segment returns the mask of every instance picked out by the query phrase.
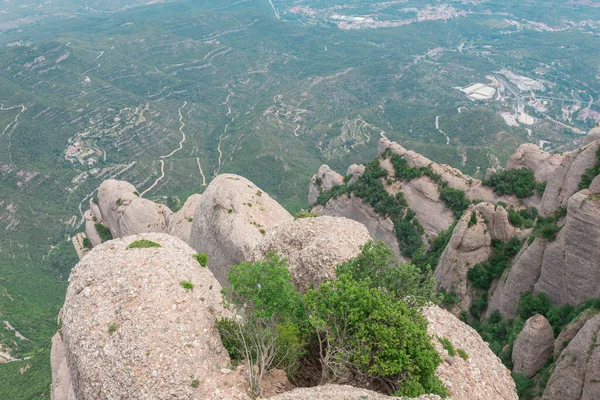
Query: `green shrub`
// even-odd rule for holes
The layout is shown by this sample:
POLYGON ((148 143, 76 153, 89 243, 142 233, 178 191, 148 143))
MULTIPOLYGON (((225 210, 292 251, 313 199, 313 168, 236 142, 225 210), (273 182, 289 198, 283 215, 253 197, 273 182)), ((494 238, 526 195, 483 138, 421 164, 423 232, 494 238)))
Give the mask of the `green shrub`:
POLYGON ((460 348, 456 350, 458 354, 463 360, 467 360, 469 357, 468 353, 463 349, 460 348))
POLYGON ((456 351, 451 341, 448 339, 444 337, 438 337, 438 341, 442 344, 443 348, 448 352, 449 356, 453 357, 456 355, 456 351))
POLYGON ((111 336, 114 332, 116 332, 118 326, 117 325, 117 324, 113 322, 114 323, 109 324, 108 328, 108 332, 111 336))
POLYGON ((162 247, 160 244, 149 240, 143 239, 132 242, 128 247, 128 249, 143 248, 151 248, 162 247))
POLYGON ((440 258, 451 238, 457 222, 455 221, 448 229, 440 232, 437 237, 432 240, 429 247, 430 248, 425 251, 423 247, 413 254, 412 263, 417 266, 423 271, 425 271, 428 265, 433 270, 435 270, 438 264, 440 258))
POLYGON ((489 289, 493 280, 501 277, 505 269, 509 268, 512 258, 520 251, 521 245, 519 238, 515 237, 506 242, 501 242, 496 240, 492 241, 492 253, 490 257, 487 261, 477 264, 468 271, 467 276, 470 283, 477 288, 487 290, 489 289))
POLYGON ((546 315, 550 309, 551 303, 549 298, 546 293, 542 292, 534 296, 531 292, 527 292, 521 295, 520 301, 517 312, 520 317, 524 320, 526 320, 533 315, 538 314, 546 315))
POLYGON ((520 228, 528 229, 534 227, 534 221, 537 216, 537 209, 533 208, 531 210, 524 209, 517 211, 512 207, 509 207, 507 210, 509 222, 514 226, 520 228))
POLYGON ((578 186, 579 190, 588 189, 591 184, 593 180, 596 176, 600 175, 600 145, 596 153, 596 163, 592 168, 586 169, 585 173, 582 176, 578 186))
POLYGON ((483 183, 493 188, 495 192, 501 195, 508 194, 513 194, 520 198, 526 198, 532 196, 533 192, 536 187, 536 183, 532 169, 523 168, 521 169, 503 170, 497 172, 491 176, 489 180, 485 180, 483 183))
POLYGON ((120 198, 119 197, 116 201, 116 205, 120 206, 122 202, 120 198))
POLYGON ((540 182, 536 183, 536 189, 541 196, 543 196, 544 193, 548 182, 546 181, 542 182, 540 182))
POLYGON ((92 249, 92 244, 89 238, 85 237, 84 237, 82 241, 82 244, 85 249, 92 249))
POLYGON ((191 387, 194 388, 198 388, 200 385, 200 381, 198 380, 193 380, 191 383, 191 387))
POLYGON ((181 281, 180 284, 180 286, 187 290, 193 290, 194 286, 195 285, 191 282, 187 281, 181 281))
POLYGON ((110 231, 106 226, 101 223, 95 223, 94 226, 101 239, 102 244, 103 243, 105 242, 113 239, 112 235, 110 231))
POLYGON ((472 317, 478 320, 482 317, 484 313, 487 308, 487 300, 488 294, 486 290, 482 293, 478 295, 480 296, 472 301, 469 311, 472 317))
POLYGON ((317 214, 313 212, 302 209, 301 210, 297 212, 294 216, 295 221, 296 220, 304 218, 311 218, 318 217, 318 214, 317 214))
POLYGON ((306 305, 311 325, 316 329, 321 343, 328 343, 321 351, 321 359, 324 377, 360 375, 367 383, 385 387, 389 394, 416 396, 426 393, 446 394, 436 376, 435 371, 441 360, 429 340, 426 321, 417 309, 411 308, 403 301, 387 295, 384 291, 371 287, 368 281, 359 282, 346 275, 340 275, 337 280, 322 283, 318 290, 310 290, 306 295, 306 305))
POLYGON ((472 211, 471 214, 470 221, 469 219, 468 227, 471 227, 477 223, 477 215, 476 211, 472 211))
POLYGON ((520 399, 527 399, 531 398, 532 381, 525 375, 513 372, 511 375, 516 385, 518 395, 520 399))
POLYGON ((532 236, 537 237, 542 237, 550 241, 554 241, 556 239, 556 235, 562 228, 562 226, 558 226, 559 221, 566 216, 568 210, 564 207, 560 207, 554 214, 548 217, 538 217, 537 221, 532 232, 532 236))
POLYGON ((206 267, 208 264, 208 255, 205 253, 200 253, 193 255, 194 258, 202 267, 206 267))
POLYGON ((336 276, 347 275, 357 281, 368 282, 369 286, 383 290, 392 296, 405 301, 414 306, 418 306, 432 303, 437 304, 441 300, 435 293, 435 280, 430 269, 426 269, 424 274, 418 267, 411 264, 399 264, 392 252, 382 241, 375 243, 371 241, 362 246, 361 251, 357 256, 338 265, 336 269, 336 276))
POLYGON ((466 197, 465 192, 459 189, 449 188, 451 187, 447 187, 441 190, 440 196, 447 208, 453 211, 456 218, 459 219, 470 205, 470 201, 466 197))
POLYGON ((458 304, 459 300, 457 295, 453 288, 449 291, 445 291, 447 290, 444 288, 439 289, 439 293, 442 297, 442 299, 441 304, 446 307, 451 307, 456 304, 458 304))

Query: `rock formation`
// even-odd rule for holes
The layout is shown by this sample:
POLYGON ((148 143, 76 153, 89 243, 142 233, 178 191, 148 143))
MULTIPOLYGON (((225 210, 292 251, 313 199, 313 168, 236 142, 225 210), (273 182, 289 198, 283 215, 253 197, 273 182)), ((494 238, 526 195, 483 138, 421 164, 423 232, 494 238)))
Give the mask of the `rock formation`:
POLYGON ((309 184, 309 204, 313 204, 317 199, 319 195, 322 191, 327 191, 336 186, 340 185, 344 183, 344 177, 338 173, 332 170, 326 165, 322 165, 319 169, 317 174, 312 177, 309 184))
POLYGON ((495 355, 475 330, 459 320, 448 312, 438 307, 425 307, 422 312, 429 323, 428 330, 435 348, 442 356, 443 361, 438 368, 436 372, 441 381, 445 384, 452 398, 464 400, 497 399, 507 400, 518 399, 515 384, 511 377, 510 372, 495 355), (462 349, 467 356, 466 360, 459 356, 450 357, 437 338, 444 338, 449 339, 455 349, 462 349))
POLYGON ((270 232, 256 250, 254 259, 262 259, 270 251, 274 251, 279 255, 288 259, 288 267, 292 273, 294 283, 299 291, 304 292, 311 287, 318 287, 323 280, 334 277, 336 265, 359 254, 361 246, 371 239, 367 229, 360 223, 344 218, 323 216, 315 218, 305 218, 283 223, 270 232))
POLYGON ((60 333, 58 331, 52 339, 51 357, 50 357, 52 373, 51 400, 77 400, 72 386, 69 366, 67 362, 67 356, 65 347, 60 333))
POLYGON ((179 239, 164 234, 150 233, 110 241, 94 248, 72 271, 63 310, 62 331, 75 395, 80 399, 90 399, 98 396, 123 399, 162 398, 244 399, 246 389, 243 377, 221 370, 229 367, 230 361, 214 325, 216 318, 224 314, 219 284, 208 270, 201 267, 193 257, 196 252, 179 239), (142 238, 158 243, 162 247, 140 248, 128 248, 131 243, 142 238), (193 283, 193 289, 186 289, 181 285, 184 281, 193 283), (197 387, 192 383, 196 380, 202 384, 197 387))
POLYGON ((198 252, 207 253, 209 258, 209 267, 219 282, 224 286, 229 267, 251 258, 257 245, 263 240, 264 236, 272 231, 274 227, 282 223, 293 220, 292 216, 278 203, 248 180, 237 175, 225 174, 216 177, 208 186, 198 202, 193 219, 192 231, 190 237, 190 245, 198 252))
POLYGON ((560 355, 565 348, 576 335, 585 324, 588 320, 594 316, 596 312, 592 309, 587 309, 580 314, 572 321, 568 325, 562 329, 560 333, 557 337, 554 344, 554 350, 553 352, 555 361, 560 355))
POLYGON ((600 313, 586 322, 573 339, 562 352, 557 362, 553 373, 542 395, 542 400, 594 400, 600 398, 600 348, 597 340, 600 333, 600 313))
POLYGON ((531 317, 527 320, 522 330, 515 341, 512 353, 512 358, 514 366, 513 372, 523 374, 530 378, 534 376, 544 365, 548 359, 552 356, 554 349, 554 336, 552 328, 547 319, 543 316, 538 314, 531 317))
POLYGON ((190 236, 193 223, 193 219, 197 205, 200 200, 201 196, 200 194, 192 194, 186 201, 181 209, 169 217, 168 222, 168 233, 181 239, 187 243, 189 243, 190 236))
POLYGON ((364 165, 360 165, 352 164, 348 169, 346 175, 347 176, 351 176, 350 180, 348 181, 348 185, 350 185, 356 182, 359 178, 359 177, 363 175, 365 171, 365 167, 364 165))
MULTIPOLYGON (((401 400, 397 397, 392 397, 368 390, 345 385, 326 384, 325 385, 307 388, 297 388, 291 391, 271 398, 271 400, 360 400, 401 400)), ((436 395, 424 395, 417 398, 404 400, 440 400, 441 398, 436 395)))
POLYGON ((600 125, 597 125, 597 126, 589 131, 584 140, 584 145, 587 145, 593 142, 600 140, 600 125))

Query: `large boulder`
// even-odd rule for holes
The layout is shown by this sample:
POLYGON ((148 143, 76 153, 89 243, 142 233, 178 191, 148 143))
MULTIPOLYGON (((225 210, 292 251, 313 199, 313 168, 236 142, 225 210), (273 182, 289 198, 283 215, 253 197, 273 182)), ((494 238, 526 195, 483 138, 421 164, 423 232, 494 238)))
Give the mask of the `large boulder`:
POLYGON ((592 309, 587 309, 582 312, 565 327, 561 331, 557 337, 554 344, 554 360, 558 359, 561 353, 577 334, 580 330, 587 322, 591 318, 597 313, 592 309))
POLYGON ((136 197, 127 204, 122 205, 123 211, 119 219, 119 235, 114 237, 118 237, 127 236, 140 233, 155 232, 167 232, 167 221, 172 212, 168 207, 162 204, 157 204, 147 199, 136 197))
POLYGON ((311 287, 318 287, 321 282, 328 278, 334 278, 336 265, 358 255, 361 246, 371 239, 368 231, 365 226, 355 221, 344 218, 323 216, 315 218, 305 218, 287 222, 280 225, 268 234, 256 250, 255 259, 263 259, 268 252, 272 251, 288 259, 288 267, 291 271, 294 283, 299 291, 304 292, 311 287))
POLYGON ((121 237, 119 222, 120 217, 124 211, 124 205, 137 197, 135 193, 137 193, 136 187, 127 182, 110 179, 102 182, 98 189, 98 206, 105 224, 111 231, 113 237, 121 237))
POLYGON ((446 386, 452 399, 469 400, 494 399, 511 400, 518 399, 515 384, 508 370, 474 329, 462 322, 452 314, 438 307, 426 307, 421 311, 429 323, 428 331, 432 338, 432 342, 442 357, 442 362, 435 373, 446 386), (439 338, 449 339, 454 348, 463 350, 467 359, 457 356, 451 357, 440 342, 439 338))
POLYGON ((211 182, 202 195, 196 207, 190 238, 190 245, 198 252, 207 253, 209 257, 209 267, 217 279, 222 285, 226 284, 226 276, 230 267, 251 258, 256 247, 273 228, 282 223, 293 220, 292 216, 280 205, 266 193, 261 190, 250 181, 240 176, 229 174, 224 174, 218 176, 211 182))
POLYGON ((323 191, 327 191, 336 186, 340 185, 344 183, 344 177, 338 173, 332 170, 326 165, 322 165, 319 169, 317 173, 311 178, 309 185, 309 195, 308 200, 310 205, 315 203, 319 195, 323 191))
POLYGON ((538 314, 529 318, 515 341, 512 353, 512 358, 514 366, 513 372, 522 374, 531 378, 542 368, 548 359, 553 354, 554 348, 554 336, 552 328, 549 322, 544 316, 538 314))
POLYGON ((196 207, 200 200, 201 196, 200 194, 192 194, 186 201, 181 209, 169 216, 168 225, 168 233, 181 239, 187 243, 189 243, 193 222, 196 207))
POLYGON ((547 384, 542 396, 542 400, 595 400, 600 398, 600 347, 597 339, 600 332, 600 314, 596 314, 593 318, 590 318, 562 352, 556 363, 554 371, 547 384))
POLYGON ((225 314, 220 293, 221 287, 209 270, 201 267, 193 257, 196 252, 179 239, 165 234, 150 233, 113 240, 96 247, 72 270, 62 314, 62 331, 75 394, 79 399, 106 398, 133 399, 151 398, 226 399, 242 399, 246 390, 244 378, 228 371, 230 360, 215 327, 215 319, 225 314), (130 243, 142 239, 153 241, 162 247, 129 248, 130 243), (192 282, 193 289, 185 289, 181 282, 192 282))
POLYGON ((600 125, 597 125, 597 126, 589 131, 584 140, 584 145, 587 145, 596 141, 600 140, 600 125))
MULTIPOLYGON (((272 400, 359 400, 398 400, 398 397, 392 397, 368 390, 345 385, 327 384, 325 385, 306 388, 297 388, 291 391, 269 398, 272 400)), ((442 399, 436 395, 425 395, 414 399, 405 399, 408 400, 437 400, 442 399)))
POLYGON ((60 333, 58 332, 52 337, 52 345, 50 358, 51 364, 52 375, 51 396, 51 400, 77 400, 71 381, 70 370, 67 361, 67 356, 65 347, 60 333))
POLYGON ((84 213, 85 225, 85 233, 86 237, 91 241, 92 246, 98 246, 101 242, 101 238, 96 229, 94 225, 101 222, 94 214, 90 208, 84 213))

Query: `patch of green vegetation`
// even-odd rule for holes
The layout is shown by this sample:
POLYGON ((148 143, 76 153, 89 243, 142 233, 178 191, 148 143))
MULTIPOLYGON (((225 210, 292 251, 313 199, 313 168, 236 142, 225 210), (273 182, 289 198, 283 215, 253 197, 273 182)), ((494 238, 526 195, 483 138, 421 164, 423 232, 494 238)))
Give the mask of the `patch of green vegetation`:
POLYGON ((441 190, 440 196, 447 208, 453 211, 454 215, 458 219, 462 216, 471 203, 467 198, 463 190, 446 187, 441 190))
POLYGON ((578 190, 588 189, 591 184, 593 180, 596 176, 600 175, 600 145, 596 152, 596 160, 595 164, 592 168, 586 169, 585 173, 582 176, 580 181, 578 185, 578 190))
POLYGON ((458 350, 457 348, 457 353, 462 359, 466 361, 469 357, 468 353, 463 349, 459 348, 458 350))
POLYGON ((563 227, 558 225, 559 221, 566 216, 568 210, 564 207, 560 207, 554 214, 548 217, 538 217, 533 229, 532 236, 535 237, 541 237, 547 240, 552 241, 556 240, 556 235, 563 227))
POLYGON ((92 244, 88 237, 84 237, 82 241, 82 244, 85 249, 92 249, 92 244))
POLYGON ((439 292, 438 292, 441 297, 442 295, 442 300, 441 305, 445 306, 443 307, 449 308, 456 304, 458 304, 459 300, 454 288, 452 288, 448 291, 444 288, 440 288, 439 292))
POLYGON ((200 385, 200 381, 198 380, 193 380, 191 383, 191 387, 194 388, 198 388, 200 385))
POLYGON ((194 284, 192 282, 188 281, 181 281, 180 284, 181 287, 187 290, 193 290, 194 286, 194 284))
POLYGON ((304 218, 313 218, 318 217, 318 214, 314 213, 315 212, 308 211, 304 209, 299 210, 294 216, 295 221, 296 220, 304 218))
POLYGON ((205 253, 198 253, 193 256, 196 260, 202 267, 206 267, 208 264, 208 255, 205 253))
POLYGON ((119 197, 116 201, 116 203, 119 207, 120 206, 122 202, 120 198, 119 197))
POLYGON ((519 251, 522 245, 518 238, 514 237, 507 242, 502 242, 495 239, 492 243, 492 253, 490 257, 487 261, 477 264, 468 271, 467 276, 469 281, 473 287, 485 290, 489 289, 493 280, 499 278, 505 270, 510 266, 512 259, 519 251))
POLYGON ((105 242, 113 239, 112 235, 110 231, 104 224, 100 223, 95 223, 94 226, 101 239, 102 244, 103 243, 105 242))
POLYGON ((447 338, 443 337, 438 337, 438 341, 442 344, 443 348, 448 352, 449 356, 454 357, 456 354, 456 350, 453 345, 451 341, 447 338))
POLYGON ((471 214, 468 225, 468 227, 472 227, 473 226, 477 223, 477 215, 476 211, 472 211, 471 214))
POLYGON ((490 179, 483 181, 484 184, 493 188, 495 193, 502 195, 513 194, 520 198, 526 198, 532 196, 536 187, 536 182, 534 176, 533 170, 526 168, 521 169, 501 170, 492 175, 490 179))
POLYGON ((423 271, 429 265, 434 271, 437 266, 440 258, 451 238, 455 227, 457 223, 457 220, 451 224, 449 228, 439 233, 429 244, 429 249, 420 248, 414 255, 413 253, 412 263, 417 266, 423 271))
POLYGON ((534 207, 530 209, 532 210, 524 209, 517 211, 512 207, 508 207, 507 210, 509 222, 514 226, 519 228, 526 229, 534 227, 534 222, 538 215, 538 210, 534 207))
POLYGON ((137 240, 131 243, 128 247, 128 249, 143 248, 153 248, 162 247, 160 244, 149 240, 143 239, 139 240, 137 240))
POLYGON ((114 323, 109 324, 108 329, 108 333, 111 335, 115 333, 118 327, 118 325, 117 324, 113 322, 114 323))

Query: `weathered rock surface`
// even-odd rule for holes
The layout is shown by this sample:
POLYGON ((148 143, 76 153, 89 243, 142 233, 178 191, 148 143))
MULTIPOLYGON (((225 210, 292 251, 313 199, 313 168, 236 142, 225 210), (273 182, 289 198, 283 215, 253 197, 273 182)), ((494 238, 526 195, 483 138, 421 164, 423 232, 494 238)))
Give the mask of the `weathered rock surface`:
POLYGON ((365 167, 364 165, 360 165, 352 164, 348 169, 346 175, 347 176, 351 176, 351 178, 348 183, 348 185, 354 184, 364 173, 365 171, 365 167))
POLYGON ((381 218, 374 210, 371 206, 364 204, 361 199, 354 196, 342 195, 336 199, 332 199, 324 206, 318 206, 313 208, 314 213, 325 216, 344 217, 358 222, 366 227, 371 237, 376 241, 384 241, 398 256, 400 252, 394 232, 394 227, 392 222, 389 218, 385 219, 381 218))
POLYGON ((594 400, 600 398, 600 348, 597 339, 600 332, 600 313, 586 322, 566 348, 562 352, 557 362, 553 373, 547 384, 541 400, 594 400))
POLYGON ((102 223, 94 214, 91 209, 84 212, 85 224, 85 232, 86 236, 92 244, 92 246, 98 246, 101 242, 101 238, 96 229, 95 226, 96 223, 102 223))
POLYGON ((257 245, 262 241, 265 235, 271 232, 274 227, 282 223, 293 220, 292 216, 280 205, 266 193, 261 190, 248 180, 240 176, 229 174, 224 174, 216 177, 208 186, 198 202, 193 219, 192 231, 190 237, 190 245, 198 252, 208 253, 209 259, 209 267, 217 279, 222 285, 226 284, 226 275, 230 267, 251 258, 257 245))
POLYGON ((167 232, 167 221, 172 212, 168 207, 162 204, 157 204, 147 199, 136 197, 127 204, 123 201, 122 206, 118 209, 124 208, 119 219, 119 235, 115 237, 122 237, 140 233, 155 232, 167 232))
POLYGON ((596 127, 590 130, 586 136, 584 140, 584 145, 587 145, 593 142, 600 140, 600 126, 596 126, 596 127))
POLYGON ((52 337, 51 360, 52 377, 51 394, 51 400, 77 400, 71 382, 70 370, 67 361, 67 356, 65 347, 61 336, 58 332, 52 337))
POLYGON ((186 201, 181 209, 169 216, 168 223, 168 233, 181 239, 187 243, 189 243, 190 236, 193 223, 193 219, 197 205, 200 200, 201 196, 200 194, 192 194, 186 201))
POLYGON ((291 271, 294 283, 300 292, 304 292, 312 286, 317 287, 324 279, 335 277, 335 265, 359 255, 360 247, 371 239, 368 231, 365 226, 355 221, 344 218, 324 216, 315 218, 305 218, 283 223, 275 228, 265 238, 256 250, 254 259, 262 259, 270 251, 274 251, 279 255, 288 259, 288 267, 291 271))
POLYGON ((104 181, 98 188, 98 205, 105 224, 111 231, 113 237, 121 237, 119 222, 120 217, 124 209, 118 210, 125 202, 129 202, 135 198, 136 188, 128 182, 109 179, 104 181))
POLYGON ((588 190, 589 190, 591 194, 600 194, 600 174, 593 179, 593 180, 588 190))
POLYGON ((519 334, 514 344, 512 355, 513 365, 514 363, 513 372, 523 374, 531 378, 542 368, 548 359, 553 354, 554 348, 554 336, 552 328, 549 322, 544 316, 538 314, 529 318, 526 322, 522 330, 519 334))
POLYGON ((421 177, 402 184, 402 190, 409 207, 414 211, 419 221, 423 227, 426 235, 430 237, 435 237, 439 232, 447 229, 455 220, 454 214, 446 207, 440 198, 440 194, 437 185, 428 177, 421 177))
POLYGON ((326 165, 322 165, 319 169, 317 174, 313 176, 310 182, 309 187, 309 204, 313 204, 317 199, 319 195, 322 191, 327 191, 336 186, 340 185, 344 183, 344 177, 338 173, 332 170, 326 165))
POLYGON ((564 157, 563 155, 555 154, 551 154, 544 151, 536 145, 531 143, 524 143, 517 150, 510 158, 506 166, 506 170, 511 169, 527 168, 533 170, 536 181, 541 182, 550 180, 554 172, 560 165, 564 157))
POLYGON ((208 269, 200 267, 193 256, 196 252, 179 239, 165 234, 150 233, 113 240, 94 248, 72 271, 63 309, 63 336, 75 394, 80 399, 93 399, 100 394, 105 398, 136 399, 152 398, 221 399, 240 399, 245 397, 245 385, 243 377, 233 374, 225 374, 221 369, 229 367, 230 359, 222 344, 214 320, 225 313, 221 303, 220 286, 208 269), (139 239, 146 239, 159 243, 161 248, 128 249, 129 244, 139 239), (185 290, 181 284, 183 280, 194 284, 193 290, 185 290), (195 379, 201 383, 198 388, 191 387, 195 379))
MULTIPOLYGON (((398 397, 392 397, 368 390, 345 385, 326 384, 325 385, 307 388, 297 388, 289 392, 270 398, 272 400, 360 400, 402 400, 398 397)), ((437 400, 442 398, 435 395, 426 395, 413 399, 403 399, 406 400, 437 400)))
POLYGON ((516 234, 516 230, 509 223, 507 214, 502 206, 495 207, 492 203, 480 203, 469 209, 458 222, 435 270, 435 275, 438 289, 443 288, 449 291, 454 291, 459 299, 459 305, 461 309, 468 309, 471 303, 471 299, 467 276, 468 270, 477 264, 487 260, 491 254, 491 246, 492 240, 508 240, 516 234), (477 222, 469 227, 472 212, 476 212, 477 222))
POLYGON ((468 400, 494 399, 503 400, 518 399, 515 384, 511 377, 510 372, 490 349, 476 331, 448 312, 438 307, 425 307, 422 312, 429 323, 428 331, 432 337, 432 343, 445 360, 438 368, 436 372, 441 381, 445 384, 453 399, 468 400), (464 350, 468 356, 467 361, 458 356, 451 358, 439 342, 438 337, 448 338, 452 343, 454 348, 464 350))
POLYGON ((555 341, 554 348, 554 358, 557 360, 561 353, 571 340, 576 336, 580 329, 584 326, 586 322, 596 314, 592 309, 587 309, 580 314, 572 321, 568 325, 562 329, 560 333, 557 337, 555 341))

